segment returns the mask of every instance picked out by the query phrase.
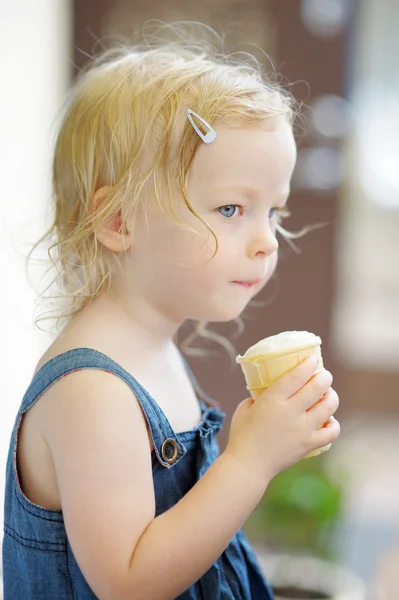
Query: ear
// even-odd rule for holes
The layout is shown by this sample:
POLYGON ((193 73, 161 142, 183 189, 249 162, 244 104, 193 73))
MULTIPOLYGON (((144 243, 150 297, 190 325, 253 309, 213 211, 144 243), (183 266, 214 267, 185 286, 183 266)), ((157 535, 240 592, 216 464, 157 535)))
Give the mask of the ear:
MULTIPOLYGON (((97 227, 95 232, 98 240, 106 247, 111 250, 119 253, 129 250, 132 246, 132 241, 130 232, 126 228, 120 232, 120 230, 122 219, 121 211, 120 210, 116 216, 97 227)), ((92 200, 92 208, 93 212, 97 211, 100 206, 111 189, 111 186, 103 186, 96 191, 92 200)))

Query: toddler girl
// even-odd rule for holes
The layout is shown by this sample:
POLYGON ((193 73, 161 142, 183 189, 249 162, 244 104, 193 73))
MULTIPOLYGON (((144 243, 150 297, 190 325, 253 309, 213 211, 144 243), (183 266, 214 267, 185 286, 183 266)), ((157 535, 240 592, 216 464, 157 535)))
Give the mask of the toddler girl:
POLYGON ((312 377, 316 367, 310 359, 272 385, 257 401, 243 399, 234 414, 226 449, 219 455, 216 437, 225 416, 203 396, 174 341, 185 320, 225 322, 237 318, 269 280, 276 266, 278 247, 276 232, 285 210, 296 154, 293 132, 293 101, 282 88, 268 80, 253 63, 213 53, 199 44, 167 43, 152 47, 121 48, 102 54, 77 80, 57 138, 53 169, 55 219, 49 234, 54 235, 61 297, 68 301, 65 326, 39 362, 21 404, 11 437, 6 476, 3 558, 4 600, 103 600, 238 599, 268 600, 274 597, 241 527, 266 491, 272 478, 313 450, 334 441, 340 432, 333 416, 339 403, 327 369, 312 377), (308 411, 322 395, 324 399, 308 411))

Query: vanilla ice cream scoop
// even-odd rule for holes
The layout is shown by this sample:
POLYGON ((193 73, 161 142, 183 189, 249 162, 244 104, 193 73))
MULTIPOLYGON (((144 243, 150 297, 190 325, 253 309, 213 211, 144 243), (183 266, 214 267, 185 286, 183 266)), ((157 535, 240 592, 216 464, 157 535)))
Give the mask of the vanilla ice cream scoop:
MULTIPOLYGON (((324 368, 321 350, 321 338, 308 331, 287 331, 264 339, 249 348, 243 356, 237 356, 236 361, 240 364, 244 374, 249 392, 254 400, 278 378, 298 365, 308 356, 316 356, 319 362, 315 374, 324 368)), ((331 444, 309 454, 306 458, 320 454, 330 448, 331 444)))
POLYGON ((321 338, 307 331, 288 331, 272 336, 268 337, 258 342, 252 346, 245 352, 244 357, 254 357, 264 355, 272 356, 280 354, 284 354, 295 349, 303 349, 309 347, 321 346, 321 338))

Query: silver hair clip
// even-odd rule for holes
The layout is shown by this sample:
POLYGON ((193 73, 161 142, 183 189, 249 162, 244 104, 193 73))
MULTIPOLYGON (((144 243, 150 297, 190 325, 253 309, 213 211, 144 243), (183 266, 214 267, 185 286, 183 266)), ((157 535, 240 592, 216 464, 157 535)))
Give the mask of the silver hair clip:
POLYGON ((211 127, 207 121, 201 117, 196 113, 189 108, 187 111, 187 116, 192 126, 204 143, 208 144, 214 141, 217 135, 215 130, 211 127), (193 117, 197 118, 206 128, 208 130, 206 134, 203 134, 202 132, 196 124, 193 117))

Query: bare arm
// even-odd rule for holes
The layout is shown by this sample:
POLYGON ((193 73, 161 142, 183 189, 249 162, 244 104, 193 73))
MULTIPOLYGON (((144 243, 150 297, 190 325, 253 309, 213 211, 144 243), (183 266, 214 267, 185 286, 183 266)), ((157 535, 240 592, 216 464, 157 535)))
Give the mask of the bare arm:
POLYGON ((260 499, 265 489, 265 484, 249 475, 232 458, 222 455, 195 486, 176 506, 154 519, 155 508, 149 440, 145 420, 140 407, 131 390, 121 379, 102 371, 82 371, 70 374, 54 385, 45 399, 47 416, 43 433, 51 449, 56 470, 66 530, 75 557, 87 581, 100 600, 163 600, 175 598, 205 573, 223 551, 260 499))
POLYGON ((131 576, 129 583, 133 584, 134 593, 133 597, 138 600, 171 600, 181 593, 202 576, 219 557, 260 500, 265 490, 265 484, 260 479, 257 481, 227 454, 222 454, 188 493, 172 508, 152 521, 137 545, 132 557, 131 576), (151 573, 157 573, 156 577, 151 577, 151 573))
POLYGON ((326 371, 310 379, 316 366, 307 361, 272 386, 254 404, 250 399, 241 403, 234 415, 227 449, 189 492, 173 507, 156 519, 150 448, 145 419, 138 403, 129 387, 119 378, 101 371, 82 371, 66 376, 51 389, 46 402, 43 434, 52 452, 57 476, 67 534, 77 561, 87 581, 100 600, 172 600, 203 575, 223 551, 259 501, 269 482, 276 473, 296 462, 310 451, 333 441, 339 434, 339 424, 331 417, 338 405, 338 397, 329 387, 333 377, 326 371), (315 404, 324 393, 325 400, 315 404), (327 421, 328 427, 319 429, 327 421))

